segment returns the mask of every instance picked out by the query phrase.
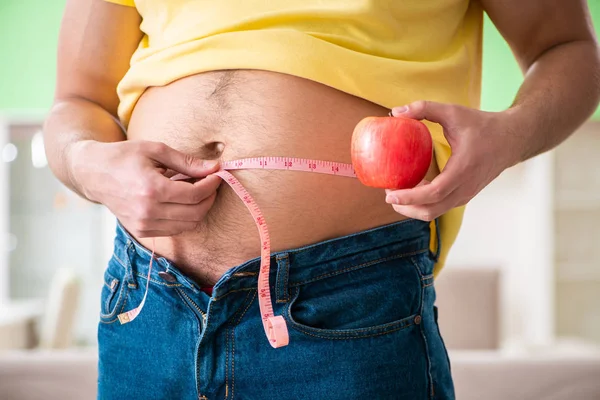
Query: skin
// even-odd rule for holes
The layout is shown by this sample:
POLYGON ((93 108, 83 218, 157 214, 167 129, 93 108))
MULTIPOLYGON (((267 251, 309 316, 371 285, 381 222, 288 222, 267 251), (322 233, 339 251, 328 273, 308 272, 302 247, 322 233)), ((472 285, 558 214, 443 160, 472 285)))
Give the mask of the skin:
MULTIPOLYGON (((136 106, 126 136, 117 119, 117 85, 127 71, 130 59, 142 36, 137 10, 97 0, 68 0, 60 33, 55 101, 43 128, 49 164, 56 176, 79 195, 109 208, 132 235, 143 244, 176 263, 179 269, 202 284, 214 284, 227 269, 259 254, 257 229, 244 206, 213 172, 219 167, 209 160, 276 155, 350 162, 349 146, 352 129, 365 116, 386 116, 390 110, 322 85, 288 75, 257 71, 217 71, 186 77, 163 87, 148 88, 136 106), (170 177, 178 172, 198 179, 194 183, 170 181, 170 177)), ((273 251, 305 245, 412 217, 429 220, 456 205, 463 204, 509 166, 555 146, 587 118, 598 103, 598 55, 583 1, 520 2, 509 0, 483 3, 513 48, 527 75, 515 104, 504 113, 492 113, 424 101, 410 104, 403 116, 426 119, 443 124, 454 154, 441 175, 433 163, 426 178, 430 184, 415 189, 390 193, 388 200, 397 199, 392 207, 382 199, 382 190, 365 187, 355 180, 314 174, 257 170, 235 171, 237 177, 260 205, 270 229, 273 251)))
POLYGON ((482 4, 497 28, 509 44, 526 77, 510 109, 498 113, 485 112, 456 105, 419 101, 392 109, 392 115, 427 120, 440 124, 452 149, 452 155, 442 173, 432 180, 412 189, 387 191, 386 201, 399 213, 418 219, 431 221, 454 207, 465 205, 502 172, 508 168, 557 146, 590 116, 598 104, 600 93, 600 60, 596 40, 585 0, 520 1, 516 0, 483 0, 482 4))
POLYGON ((170 236, 195 228, 213 204, 220 178, 214 175, 190 185, 183 182, 173 182, 169 178, 168 168, 196 178, 205 177, 218 169, 218 162, 207 163, 203 160, 175 150, 160 142, 128 141, 117 119, 118 99, 115 88, 129 67, 129 60, 142 36, 138 27, 142 19, 134 8, 122 7, 95 0, 68 1, 64 15, 59 39, 57 84, 54 104, 45 123, 44 132, 49 164, 55 175, 68 187, 83 197, 106 206, 139 237, 170 236))
MULTIPOLYGON (((289 75, 256 70, 212 71, 184 77, 164 86, 148 88, 137 102, 125 134, 117 119, 117 85, 128 70, 129 61, 141 38, 140 17, 135 9, 97 0, 67 0, 60 34, 55 101, 44 126, 45 143, 50 167, 61 181, 83 197, 106 206, 141 244, 172 261, 181 272, 202 285, 212 285, 231 267, 260 255, 260 244, 254 223, 244 205, 228 186, 212 173, 219 167, 204 163, 209 160, 232 160, 245 157, 277 155, 350 163, 350 141, 353 129, 363 117, 388 115, 388 109, 321 84, 289 75), (198 178, 195 183, 173 182, 169 178, 178 173, 198 178)), ((317 174, 261 170, 242 170, 233 172, 259 205, 269 227, 272 251, 294 248, 406 219, 382 200, 383 190, 366 187, 357 180, 317 174)), ((433 162, 427 178, 432 179, 439 172, 433 162)))

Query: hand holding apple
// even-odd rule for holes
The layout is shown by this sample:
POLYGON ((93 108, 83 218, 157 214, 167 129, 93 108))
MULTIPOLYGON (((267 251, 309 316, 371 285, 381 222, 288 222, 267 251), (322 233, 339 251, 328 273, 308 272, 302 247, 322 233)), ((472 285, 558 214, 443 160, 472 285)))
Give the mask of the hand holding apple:
POLYGON ((404 118, 425 119, 439 124, 443 127, 445 136, 452 150, 452 154, 440 174, 428 183, 412 188, 395 190, 387 189, 386 202, 392 204, 395 211, 407 217, 428 221, 433 220, 453 208, 464 205, 468 202, 503 171, 521 161, 522 147, 526 146, 528 136, 520 133, 525 123, 509 110, 496 113, 482 111, 461 106, 427 101, 418 101, 405 106, 392 109, 392 116, 404 118))

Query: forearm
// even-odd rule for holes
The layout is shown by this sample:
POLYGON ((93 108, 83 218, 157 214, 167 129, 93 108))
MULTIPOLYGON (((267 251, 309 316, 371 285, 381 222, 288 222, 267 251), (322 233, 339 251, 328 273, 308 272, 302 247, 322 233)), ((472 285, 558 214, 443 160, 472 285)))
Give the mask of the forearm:
POLYGON ((556 147, 579 127, 596 110, 600 97, 600 58, 595 42, 591 40, 571 42, 553 47, 540 55, 527 70, 524 81, 511 108, 503 113, 510 116, 510 142, 506 144, 512 147, 516 158, 515 163, 523 161, 556 147))
POLYGON ((54 174, 62 183, 81 196, 85 197, 81 184, 73 176, 72 158, 74 152, 80 151, 87 145, 94 142, 115 142, 125 140, 125 136, 120 126, 111 114, 96 104, 83 99, 66 99, 55 102, 44 125, 44 142, 49 165, 54 174))

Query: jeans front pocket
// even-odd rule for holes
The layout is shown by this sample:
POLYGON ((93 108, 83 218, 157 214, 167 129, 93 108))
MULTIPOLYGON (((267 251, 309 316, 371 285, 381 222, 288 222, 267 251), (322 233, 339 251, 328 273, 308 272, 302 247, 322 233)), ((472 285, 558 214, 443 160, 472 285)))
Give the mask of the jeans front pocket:
POLYGON ((421 322, 422 290, 422 279, 415 262, 410 256, 399 255, 376 260, 347 268, 348 272, 306 283, 290 284, 292 297, 284 315, 292 328, 308 335, 329 339, 350 339, 381 335, 397 331, 421 322))
POLYGON ((122 310, 126 301, 128 286, 126 280, 127 270, 124 264, 113 254, 104 273, 104 280, 101 295, 101 302, 100 321, 106 323, 110 323, 117 320, 117 316, 122 310))

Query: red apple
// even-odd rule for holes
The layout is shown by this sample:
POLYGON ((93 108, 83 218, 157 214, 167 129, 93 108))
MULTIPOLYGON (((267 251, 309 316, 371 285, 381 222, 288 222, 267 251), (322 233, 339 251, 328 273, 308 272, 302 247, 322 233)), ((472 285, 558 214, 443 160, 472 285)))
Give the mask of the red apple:
POLYGON ((395 189, 402 189, 415 187, 425 177, 431 163, 433 151, 431 134, 428 129, 422 122, 413 119, 394 117, 367 117, 360 121, 356 126, 353 133, 351 145, 351 158, 358 179, 365 185, 376 188, 395 189))

